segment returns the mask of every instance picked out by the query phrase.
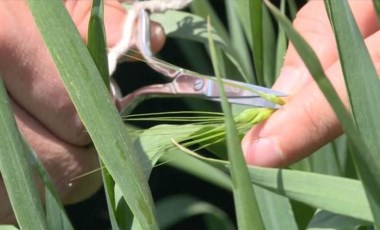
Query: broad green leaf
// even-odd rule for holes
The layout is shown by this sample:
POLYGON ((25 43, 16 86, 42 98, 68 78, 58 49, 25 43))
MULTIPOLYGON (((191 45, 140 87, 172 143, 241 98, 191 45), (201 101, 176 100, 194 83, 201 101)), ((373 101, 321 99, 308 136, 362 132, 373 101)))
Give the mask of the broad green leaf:
POLYGON ((282 230, 282 229, 293 230, 291 229, 297 230, 298 228, 293 212, 291 204, 288 198, 280 195, 273 192, 254 185, 254 187, 256 198, 259 208, 261 217, 262 217, 265 229, 277 230, 275 229, 282 230))
POLYGON ((192 197, 184 195, 174 195, 159 201, 158 200, 157 207, 158 219, 161 229, 166 229, 183 220, 190 217, 197 215, 204 215, 206 219, 206 222, 212 222, 213 229, 234 229, 233 225, 226 214, 218 208, 210 204, 192 197))
POLYGON ((251 177, 253 183, 271 190, 290 198, 318 208, 368 221, 373 221, 373 218, 369 208, 369 204, 367 200, 362 186, 360 181, 349 179, 318 174, 289 170, 260 168, 256 167, 250 167, 249 169, 251 177))
POLYGON ((14 227, 16 226, 8 225, 0 225, 0 230, 18 230, 18 228, 14 227))
POLYGON ((147 158, 144 168, 144 170, 148 176, 155 164, 160 160, 163 164, 168 164, 176 168, 180 169, 200 178, 223 188, 227 190, 231 190, 231 184, 229 176, 224 172, 209 165, 197 159, 185 154, 181 151, 173 144, 172 140, 180 140, 188 138, 193 134, 203 128, 203 126, 190 125, 179 126, 173 125, 162 125, 156 126, 144 131, 135 142, 136 149, 142 154, 146 154, 147 158))
MULTIPOLYGON (((253 187, 249 185, 249 180, 248 173, 242 150, 240 144, 239 136, 235 124, 231 109, 226 97, 226 93, 224 91, 224 87, 220 73, 215 50, 215 46, 210 33, 209 34, 209 45, 215 74, 218 80, 218 85, 221 101, 222 108, 226 118, 225 122, 226 128, 226 137, 228 156, 229 160, 231 163, 231 168, 230 172, 231 174, 232 184, 235 206, 235 210, 239 229, 264 229, 264 227, 257 207, 253 187)), ((208 30, 210 30, 210 23, 208 20, 208 30)))
MULTIPOLYGON (((248 168, 251 180, 254 185, 259 186, 296 201, 302 202, 311 206, 339 214, 348 216, 366 221, 373 222, 373 218, 371 212, 363 187, 360 181, 356 180, 313 173, 282 169, 275 169, 250 166, 248 168)), ((222 170, 230 171, 230 162, 202 157, 194 153, 187 151, 185 152, 196 158, 222 170)))
POLYGON ((319 211, 313 218, 309 224, 307 229, 311 230, 314 229, 335 229, 352 228, 360 226, 369 226, 372 224, 369 222, 354 218, 340 215, 325 211, 319 211))
POLYGON ((347 2, 345 1, 330 1, 326 0, 325 3, 328 7, 330 19, 332 24, 338 47, 339 55, 351 106, 356 125, 368 151, 359 151, 353 154, 357 160, 358 170, 366 189, 377 227, 380 228, 380 198, 379 194, 380 188, 380 121, 378 117, 380 113, 380 105, 376 102, 380 101, 380 80, 365 44, 360 31, 347 2))
POLYGON ((34 0, 30 0, 28 3, 37 25, 53 59, 64 83, 82 121, 91 137, 100 157, 115 181, 120 187, 123 195, 142 228, 147 229, 157 229, 152 199, 146 178, 144 177, 139 160, 132 146, 130 138, 125 131, 123 123, 117 111, 97 69, 81 39, 77 30, 63 4, 61 0, 52 0, 47 5, 44 1, 34 0))
POLYGON ((3 180, 19 226, 24 229, 47 229, 47 225, 36 184, 33 177, 32 171, 28 162, 28 158, 31 153, 19 132, 13 115, 10 102, 0 74, 0 130, 2 130, 0 136, 0 171, 2 179, 3 180))

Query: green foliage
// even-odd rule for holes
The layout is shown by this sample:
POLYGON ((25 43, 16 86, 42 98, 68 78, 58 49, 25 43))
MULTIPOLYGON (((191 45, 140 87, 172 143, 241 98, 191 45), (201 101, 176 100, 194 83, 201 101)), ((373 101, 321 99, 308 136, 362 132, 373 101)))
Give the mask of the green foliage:
MULTIPOLYGON (((92 139, 101 159, 104 164, 102 169, 112 229, 143 229, 168 228, 183 220, 203 214, 207 229, 234 229, 233 222, 224 211, 206 201, 182 194, 172 196, 158 202, 154 208, 147 180, 155 166, 161 163, 169 165, 233 193, 236 217, 239 229, 290 229, 309 228, 354 229, 358 226, 380 225, 379 198, 377 194, 380 189, 379 145, 380 125, 377 117, 380 112, 379 97, 379 80, 359 32, 345 1, 326 1, 331 22, 334 29, 353 114, 346 109, 329 82, 314 52, 291 25, 283 12, 290 12, 290 18, 294 18, 296 7, 295 1, 280 0, 280 11, 266 1, 225 1, 228 31, 208 0, 194 0, 191 6, 191 13, 172 11, 150 16, 162 25, 170 38, 201 43, 210 55, 214 69, 202 62, 210 57, 195 58, 188 52, 190 64, 215 73, 219 77, 237 79, 269 86, 273 83, 280 69, 285 51, 287 38, 291 41, 336 113, 347 135, 327 145, 308 158, 286 169, 274 169, 255 167, 246 167, 239 142, 243 134, 253 125, 265 119, 275 111, 268 109, 254 109, 237 106, 230 107, 224 99, 222 105, 225 117, 200 115, 198 122, 186 124, 164 124, 143 130, 124 125, 112 103, 107 91, 108 77, 103 19, 103 0, 94 0, 91 21, 89 27, 89 43, 86 49, 60 0, 51 0, 51 5, 37 0, 30 0, 29 4, 38 26, 73 102, 92 139), (209 150, 214 158, 206 157, 198 153, 200 148, 209 150), (211 26, 206 23, 206 17, 210 18, 211 26)), ((0 125, 2 130, 0 144, 0 170, 21 228, 44 229, 72 229, 59 201, 46 172, 25 145, 16 127, 2 82, 0 82, 0 125), (41 207, 30 171, 28 161, 36 169, 46 185, 46 217, 41 207)), ((179 122, 177 115, 168 113, 163 123, 179 122)), ((267 98, 279 104, 284 103, 278 98, 267 98)), ((8 226, 0 226, 0 229, 13 229, 8 226)))

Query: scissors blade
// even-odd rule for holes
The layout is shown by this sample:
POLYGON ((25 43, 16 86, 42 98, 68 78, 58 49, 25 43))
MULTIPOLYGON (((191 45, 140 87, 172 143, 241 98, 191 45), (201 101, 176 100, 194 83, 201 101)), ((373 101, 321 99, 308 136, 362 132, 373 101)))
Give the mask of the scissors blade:
MULTIPOLYGON (((227 98, 228 102, 232 104, 247 105, 245 106, 264 108, 279 109, 281 106, 277 104, 271 102, 259 97, 249 97, 245 98, 227 98)), ((209 98, 209 100, 216 101, 220 102, 222 100, 219 98, 209 98)))
MULTIPOLYGON (((260 97, 259 93, 263 93, 280 97, 288 96, 281 92, 277 91, 264 87, 235 81, 231 80, 223 79, 224 89, 226 93, 227 99, 231 104, 238 104, 256 107, 279 109, 281 106, 260 97)), ((210 100, 216 101, 220 101, 220 97, 219 88, 216 79, 208 79, 207 85, 207 89, 206 93, 210 100)))
MULTIPOLYGON (((238 101, 239 99, 244 100, 245 98, 250 99, 257 98, 261 98, 260 95, 262 93, 282 97, 288 96, 281 92, 277 91, 264 87, 230 80, 223 79, 224 86, 224 90, 228 99, 234 99, 234 101, 238 101)), ((212 98, 216 98, 220 97, 219 87, 215 79, 209 78, 205 78, 207 79, 203 79, 205 91, 205 96, 212 98)), ((244 102, 244 104, 249 104, 248 102, 244 102)), ((250 102, 253 103, 253 101, 250 102)))

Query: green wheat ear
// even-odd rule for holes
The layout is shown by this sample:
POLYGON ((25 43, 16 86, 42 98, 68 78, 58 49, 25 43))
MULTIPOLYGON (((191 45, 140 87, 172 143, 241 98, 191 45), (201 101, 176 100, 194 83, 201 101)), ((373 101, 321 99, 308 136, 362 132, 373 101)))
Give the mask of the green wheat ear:
POLYGON ((266 108, 251 108, 247 109, 242 112, 235 117, 235 121, 237 125, 248 125, 246 124, 254 125, 259 123, 266 119, 275 111, 274 109, 266 108))

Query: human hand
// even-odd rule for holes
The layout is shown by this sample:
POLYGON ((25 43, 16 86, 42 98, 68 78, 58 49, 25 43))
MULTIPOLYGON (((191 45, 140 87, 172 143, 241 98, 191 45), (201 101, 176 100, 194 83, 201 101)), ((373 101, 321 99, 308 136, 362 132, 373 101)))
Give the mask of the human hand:
MULTIPOLYGON (((273 88, 291 95, 287 99, 287 103, 265 122, 252 129, 245 137, 242 143, 246 159, 249 164, 270 167, 283 167, 291 164, 307 156, 342 133, 340 125, 333 111, 307 70, 294 48, 290 45, 286 54, 283 69, 273 88)), ((323 1, 309 1, 298 13, 293 24, 315 51, 327 75, 341 98, 348 108, 348 102, 334 37, 323 1)), ((376 16, 372 1, 349 1, 350 5, 376 68, 378 68, 380 63, 379 48, 380 34, 376 16)))
MULTIPOLYGON (((101 182, 100 174, 95 173, 76 181, 69 187, 69 180, 85 173, 98 168, 98 159, 90 138, 79 118, 73 105, 61 81, 57 70, 40 36, 31 14, 25 1, 0 1, 0 70, 11 101, 17 123, 22 134, 48 170, 64 203, 68 204, 80 201, 90 196, 100 188, 101 182)), ((119 1, 105 1, 105 24, 107 36, 107 46, 112 47, 119 41, 122 33, 121 29, 126 14, 119 1)), ((65 1, 65 4, 83 39, 87 39, 87 30, 92 1, 65 1)), ((0 180, 0 223, 15 223, 11 207, 6 195, 4 184, 0 180)), ((157 50, 163 45, 164 39, 163 30, 157 24, 152 25, 152 42, 153 50, 157 50)), ((43 186, 39 183, 39 189, 42 195, 43 186)))

